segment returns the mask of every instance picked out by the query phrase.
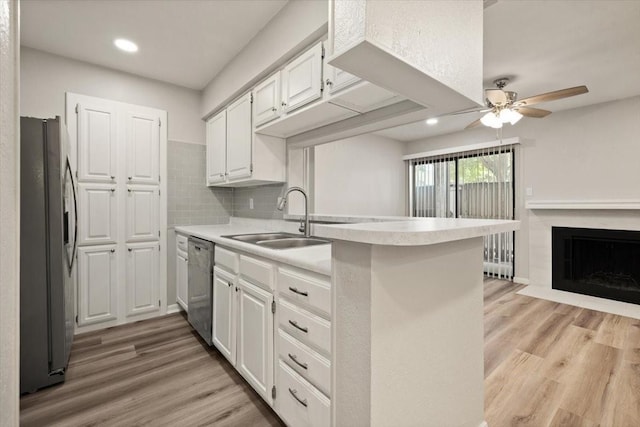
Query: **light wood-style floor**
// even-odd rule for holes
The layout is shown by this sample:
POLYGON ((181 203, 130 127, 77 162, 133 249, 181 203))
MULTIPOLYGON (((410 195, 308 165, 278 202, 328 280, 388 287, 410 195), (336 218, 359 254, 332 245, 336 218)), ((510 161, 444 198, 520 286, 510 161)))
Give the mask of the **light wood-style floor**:
MULTIPOLYGON (((502 280, 485 280, 485 415, 490 427, 516 426, 621 427, 640 427, 640 321, 515 294, 520 286, 502 280)), ((21 424, 27 426, 59 425, 70 426, 106 425, 155 425, 278 426, 283 424, 216 350, 207 348, 192 330, 182 315, 176 314, 161 318, 77 336, 74 342, 66 383, 21 398, 21 424)))

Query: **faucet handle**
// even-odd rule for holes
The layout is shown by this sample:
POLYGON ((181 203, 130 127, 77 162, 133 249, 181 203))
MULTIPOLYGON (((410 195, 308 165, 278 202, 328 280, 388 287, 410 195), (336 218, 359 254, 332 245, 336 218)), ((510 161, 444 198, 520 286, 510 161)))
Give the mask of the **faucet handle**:
POLYGON ((306 229, 305 228, 305 224, 304 219, 301 219, 300 221, 300 225, 298 231, 301 233, 305 233, 306 229))

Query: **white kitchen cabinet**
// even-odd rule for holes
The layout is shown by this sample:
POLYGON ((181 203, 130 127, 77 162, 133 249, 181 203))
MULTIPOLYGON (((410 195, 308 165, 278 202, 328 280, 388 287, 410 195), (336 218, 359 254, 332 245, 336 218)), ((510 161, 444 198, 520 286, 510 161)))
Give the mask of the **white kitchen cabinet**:
POLYGON ((325 63, 324 66, 324 72, 325 84, 330 94, 333 94, 351 85, 361 81, 359 77, 325 63))
POLYGON ((280 359, 277 368, 277 373, 278 395, 275 401, 275 409, 278 414, 285 422, 288 426, 303 427, 329 427, 331 424, 330 419, 331 417, 330 400, 281 360, 280 359))
POLYGON ((117 177, 117 110, 111 103, 97 99, 91 99, 76 105, 77 119, 77 151, 78 155, 77 178, 82 181, 103 182, 115 182, 117 177))
POLYGON ((176 302, 186 311, 188 311, 188 257, 187 253, 178 249, 176 257, 176 302))
POLYGON ((117 268, 117 262, 116 245, 106 245, 82 247, 78 248, 77 256, 78 266, 78 325, 82 326, 116 319, 118 315, 117 268))
POLYGON ((218 267, 214 267, 213 280, 213 311, 212 340, 217 349, 230 361, 232 365, 236 366, 236 297, 235 276, 224 271, 218 267))
POLYGON ((281 81, 280 72, 278 71, 254 88, 253 116, 254 128, 279 117, 281 113, 281 81))
POLYGON ((90 245, 115 243, 117 240, 117 227, 118 223, 117 212, 117 193, 115 184, 81 183, 78 186, 78 245, 90 245))
POLYGON ((133 243, 127 245, 126 264, 127 316, 133 316, 160 310, 160 298, 158 274, 159 272, 159 246, 157 242, 149 243, 133 243))
POLYGON ((288 113, 302 106, 322 97, 322 56, 323 52, 322 43, 320 42, 302 54, 287 65, 282 71, 282 100, 283 111, 288 113))
POLYGON ((226 129, 227 112, 224 110, 206 122, 206 185, 212 185, 226 181, 227 138, 226 129))
POLYGON ((160 118, 156 115, 151 115, 133 111, 128 111, 125 120, 125 145, 127 149, 127 156, 126 160, 127 172, 127 180, 130 183, 141 184, 159 184, 159 171, 160 131, 160 118))
POLYGON ((252 145, 253 131, 251 119, 252 101, 252 93, 248 93, 230 105, 227 109, 227 172, 229 181, 251 176, 252 168, 252 145))
POLYGON ((158 220, 159 214, 159 190, 157 186, 135 185, 127 185, 126 208, 127 212, 126 221, 126 242, 143 241, 159 240, 159 224, 158 220))
POLYGON ((238 290, 237 343, 237 353, 236 368, 253 387, 268 403, 272 404, 271 390, 273 386, 273 318, 272 305, 274 301, 272 294, 244 280, 240 279, 237 286, 238 290))

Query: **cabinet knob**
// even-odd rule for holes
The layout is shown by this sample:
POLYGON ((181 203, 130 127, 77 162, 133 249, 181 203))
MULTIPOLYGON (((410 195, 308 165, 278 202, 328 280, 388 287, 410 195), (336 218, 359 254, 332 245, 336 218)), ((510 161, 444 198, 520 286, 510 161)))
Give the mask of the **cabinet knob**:
POLYGON ((131 189, 127 189, 127 190, 130 194, 132 191, 131 189))
POLYGON ((227 282, 228 287, 232 287, 232 284, 229 282, 227 282))
POLYGON ((132 177, 130 176, 129 175, 128 180, 132 180, 132 177))
POLYGON ((111 175, 111 180, 115 180, 115 176, 113 175, 111 175))
POLYGON ((116 190, 115 188, 111 188, 110 190, 113 194, 116 190))
POLYGON ((287 106, 286 102, 283 101, 281 104, 284 108, 285 107, 287 106))
POLYGON ((332 86, 333 84, 333 83, 330 79, 326 79, 326 82, 325 82, 327 86, 332 86))
POLYGON ((276 107, 272 107, 271 111, 272 109, 272 112, 277 112, 277 108, 276 107))
POLYGON ((128 251, 131 252, 132 252, 132 248, 128 248, 128 251))
POLYGON ((111 253, 115 253, 115 249, 111 249, 110 251, 111 253))
POLYGON ((221 172, 220 177, 224 177, 225 175, 226 174, 222 173, 221 172))

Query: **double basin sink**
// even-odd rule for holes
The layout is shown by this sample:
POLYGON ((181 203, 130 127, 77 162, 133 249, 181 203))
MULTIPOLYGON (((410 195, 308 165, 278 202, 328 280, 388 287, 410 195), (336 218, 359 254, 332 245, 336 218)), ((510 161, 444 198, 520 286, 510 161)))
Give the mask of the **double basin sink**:
POLYGON ((272 233, 267 233, 245 234, 220 236, 222 237, 253 244, 271 249, 288 249, 305 247, 332 243, 331 241, 314 237, 306 237, 290 233, 280 232, 274 232, 272 233))

